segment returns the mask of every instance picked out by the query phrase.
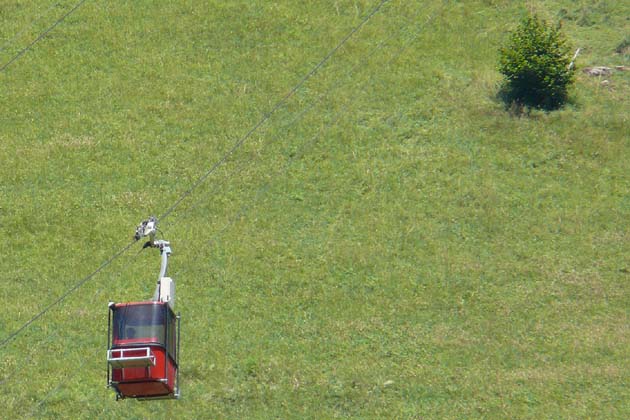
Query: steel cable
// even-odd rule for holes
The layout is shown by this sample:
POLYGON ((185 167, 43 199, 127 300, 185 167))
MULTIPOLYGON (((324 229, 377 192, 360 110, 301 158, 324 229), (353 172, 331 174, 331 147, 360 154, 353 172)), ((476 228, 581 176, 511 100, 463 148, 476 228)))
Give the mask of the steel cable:
MULTIPOLYGON (((429 14, 423 25, 420 26, 403 44, 387 62, 385 66, 390 66, 394 61, 398 59, 413 41, 418 38, 422 30, 428 24, 441 12, 449 1, 445 0, 436 12, 429 14)), ((331 122, 325 127, 317 133, 309 140, 303 143, 295 154, 287 162, 281 172, 286 173, 291 165, 302 151, 316 142, 323 132, 332 127, 341 117, 341 116, 349 111, 350 107, 346 106, 343 110, 335 115, 331 122)), ((208 241, 208 243, 216 242, 221 235, 237 220, 248 210, 251 205, 243 204, 215 234, 208 241)), ((255 201, 267 191, 271 183, 268 182, 257 190, 255 197, 250 201, 255 201)), ((385 41, 378 44, 364 59, 371 57, 384 43, 385 41)), ((325 95, 329 94, 331 89, 328 89, 325 93, 318 98, 317 102, 320 102, 325 95)), ((176 271, 180 274, 187 273, 186 269, 176 271)), ((391 35, 386 41, 394 37, 391 35)), ((360 67, 357 64, 353 69, 360 67)), ((196 249, 201 250, 203 246, 196 249)), ((371 75, 370 80, 374 77, 371 75)), ((361 65, 367 60, 364 60, 361 65)), ((352 72, 350 72, 345 75, 348 75, 352 72)))
POLYGON ((34 26, 39 20, 46 16, 55 8, 59 6, 59 2, 55 2, 50 6, 43 12, 38 15, 27 24, 19 31, 15 34, 9 38, 5 40, 0 48, 0 52, 6 50, 11 43, 21 36, 27 32, 27 30, 34 26))
MULTIPOLYGON (((381 0, 377 6, 355 27, 305 76, 279 102, 252 128, 220 159, 186 191, 160 216, 159 220, 165 218, 209 176, 213 172, 226 161, 229 157, 292 96, 296 93, 303 84, 314 74, 356 33, 364 26, 371 17, 375 15, 388 0, 381 0)), ((52 308, 63 301, 71 294, 109 265, 128 250, 129 250, 135 241, 133 241, 116 253, 90 274, 78 282, 16 330, 0 341, 0 348, 2 348, 22 332, 45 314, 52 308)), ((88 0, 82 0, 44 32, 34 41, 0 69, 3 70, 59 24, 88 0)))
POLYGON ((227 153, 220 159, 207 171, 166 210, 158 219, 160 221, 165 218, 187 198, 196 189, 242 145, 255 132, 264 124, 268 121, 275 112, 285 104, 287 100, 293 96, 304 84, 309 79, 322 67, 326 64, 335 53, 356 33, 377 13, 388 0, 381 0, 377 6, 353 29, 316 65, 282 98, 274 105, 270 111, 264 114, 262 119, 257 123, 229 149, 227 153))
POLYGON ((4 71, 6 68, 22 56, 54 29, 61 23, 69 16, 82 6, 87 0, 82 0, 78 3, 71 9, 59 18, 49 27, 31 42, 17 53, 7 62, 0 68, 0 72, 4 71))
MULTIPOLYGON (((318 104, 331 93, 331 91, 341 85, 347 77, 351 76, 356 70, 365 65, 368 59, 372 56, 388 42, 398 34, 393 32, 390 36, 380 42, 361 60, 353 66, 341 77, 336 79, 325 91, 321 92, 317 98, 307 107, 305 108, 293 118, 286 125, 282 127, 283 132, 287 130, 299 121, 318 104)), ((235 169, 235 173, 241 173, 250 162, 243 162, 240 166, 235 169)), ((411 20, 415 20, 422 12, 421 10, 413 16, 411 20)), ((187 208, 186 213, 195 208, 195 206, 187 208)), ((280 138, 279 134, 275 134, 275 139, 280 138)), ((402 25, 398 29, 404 29, 406 25, 402 25)), ((218 184, 213 191, 214 193, 218 188, 218 184)), ((266 144, 270 144, 274 140, 266 142, 266 144)), ((403 52, 400 50, 399 54, 403 52)))
POLYGON ((10 334, 0 342, 0 348, 4 347, 9 342, 45 314, 52 308, 67 298, 72 293, 108 266, 116 259, 130 249, 135 242, 134 240, 114 254, 114 255, 101 264, 98 268, 78 282, 38 313, 12 333, 10 334))
MULTIPOLYGON (((168 209, 160 218, 166 217, 189 195, 219 166, 259 127, 291 96, 296 92, 309 76, 307 76, 287 95, 251 130, 219 161, 207 172, 168 209)), ((50 305, 11 336, 0 343, 0 347, 45 313, 50 308, 58 303, 82 285, 130 248, 133 243, 132 242, 103 264, 94 272, 80 282, 50 305)), ((326 127, 318 132, 309 140, 303 143, 295 154, 288 161, 281 172, 286 173, 293 162, 300 153, 317 141, 321 134, 331 127, 340 119, 342 115, 349 111, 350 107, 346 106, 343 111, 336 114, 326 127)), ((249 209, 244 204, 234 216, 211 238, 210 242, 214 241, 236 220, 249 209)), ((53 395, 61 390, 61 383, 43 397, 36 405, 31 412, 30 417, 53 395)), ((395 55, 386 64, 390 65, 402 54, 409 44, 419 36, 419 31, 405 42, 395 55)), ((266 193, 270 185, 269 181, 259 189, 254 200, 266 193)), ((381 48, 382 44, 393 37, 391 35, 387 40, 380 43, 366 58, 372 56, 377 48, 381 48)), ((322 98, 336 86, 332 86, 315 101, 320 102, 322 98)), ((306 111, 302 111, 289 125, 303 116, 306 111)), ((430 22, 437 14, 433 14, 427 19, 426 23, 430 22)), ((104 288, 100 288, 94 295, 98 295, 104 288)), ((307 110, 314 108, 313 103, 307 110)), ((379 9, 385 1, 378 5, 379 9)), ((393 114, 388 120, 394 118, 393 114)), ((351 71, 358 67, 354 66, 351 71)), ((86 364, 84 360, 81 365, 86 364)))

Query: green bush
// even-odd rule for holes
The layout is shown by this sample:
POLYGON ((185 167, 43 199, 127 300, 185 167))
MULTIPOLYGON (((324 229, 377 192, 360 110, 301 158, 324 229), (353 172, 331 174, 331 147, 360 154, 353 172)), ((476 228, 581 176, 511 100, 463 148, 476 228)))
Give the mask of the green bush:
POLYGON ((515 31, 511 33, 508 43, 500 49, 499 70, 506 78, 501 90, 501 95, 508 106, 515 105, 548 110, 556 109, 562 106, 567 100, 569 86, 574 82, 574 68, 569 69, 571 57, 569 48, 566 41, 559 28, 549 26, 536 16, 529 16, 522 21, 515 31))

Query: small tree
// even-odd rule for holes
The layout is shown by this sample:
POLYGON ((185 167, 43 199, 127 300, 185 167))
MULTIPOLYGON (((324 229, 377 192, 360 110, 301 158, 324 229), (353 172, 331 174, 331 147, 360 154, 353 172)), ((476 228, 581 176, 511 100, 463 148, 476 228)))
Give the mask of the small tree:
POLYGON ((508 44, 500 49, 499 71, 507 78, 501 92, 506 104, 549 110, 560 108, 566 101, 568 94, 568 88, 574 81, 574 68, 569 68, 571 58, 569 48, 559 28, 550 27, 536 16, 529 16, 522 21, 515 31, 511 33, 508 44))

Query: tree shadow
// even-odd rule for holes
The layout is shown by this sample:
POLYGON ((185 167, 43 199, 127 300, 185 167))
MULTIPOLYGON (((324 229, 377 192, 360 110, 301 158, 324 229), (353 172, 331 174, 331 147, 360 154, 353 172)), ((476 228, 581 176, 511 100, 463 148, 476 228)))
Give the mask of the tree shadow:
POLYGON ((564 95, 553 97, 541 92, 522 86, 515 85, 506 80, 500 87, 496 95, 496 99, 503 103, 505 109, 510 115, 520 117, 530 115, 532 110, 541 110, 547 112, 557 110, 563 107, 569 100, 568 95, 564 95))

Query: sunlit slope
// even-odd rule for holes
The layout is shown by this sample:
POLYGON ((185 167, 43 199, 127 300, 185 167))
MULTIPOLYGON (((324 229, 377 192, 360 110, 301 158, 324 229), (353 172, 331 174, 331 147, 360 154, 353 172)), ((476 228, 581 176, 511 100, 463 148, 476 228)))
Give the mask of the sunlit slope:
MULTIPOLYGON (((627 159, 630 145, 630 72, 616 71, 604 81, 581 73, 585 65, 630 66, 629 54, 615 52, 629 32, 630 6, 615 1, 579 6, 571 1, 534 1, 525 6, 505 1, 388 1, 362 26, 379 1, 255 2, 251 1, 109 2, 87 1, 2 71, 0 142, 0 230, 3 235, 0 340, 15 335, 0 348, 0 397, 6 416, 44 418, 626 418, 628 414, 628 227, 630 196, 627 159), (136 224, 150 215, 163 216, 159 227, 174 249, 169 274, 177 280, 177 309, 182 313, 181 400, 153 402, 117 401, 106 387, 107 303, 143 300, 151 297, 159 269, 159 256, 137 243, 92 277, 95 270, 130 243, 136 224), (574 48, 582 47, 571 103, 560 111, 513 118, 495 98, 501 78, 497 71, 497 48, 528 10, 561 24, 574 48)), ((0 63, 6 63, 78 3, 10 2, 0 8, 0 63)))

